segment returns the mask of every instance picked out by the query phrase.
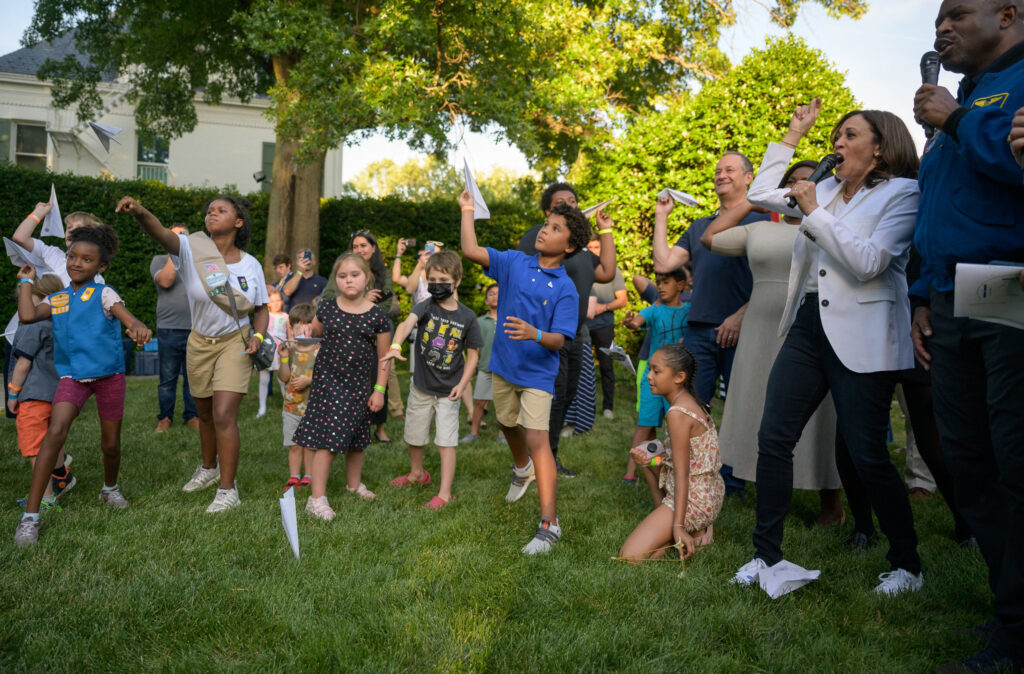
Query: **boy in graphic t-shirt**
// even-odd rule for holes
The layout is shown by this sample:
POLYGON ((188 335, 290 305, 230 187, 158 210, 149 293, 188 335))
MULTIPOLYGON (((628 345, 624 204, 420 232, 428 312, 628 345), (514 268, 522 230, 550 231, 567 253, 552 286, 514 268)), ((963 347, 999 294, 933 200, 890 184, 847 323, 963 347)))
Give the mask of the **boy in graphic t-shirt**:
POLYGON ((426 263, 427 286, 430 298, 414 306, 409 317, 397 327, 391 349, 385 358, 402 358, 400 346, 413 329, 418 330, 415 344, 417 365, 409 391, 404 437, 410 451, 411 471, 391 481, 393 486, 428 485, 432 481, 429 473, 423 469, 423 449, 429 440, 429 424, 435 419, 435 439, 441 459, 441 482, 439 493, 425 505, 435 511, 446 505, 454 498, 451 492, 456 462, 455 447, 458 442, 459 402, 475 371, 483 342, 474 312, 458 301, 457 287, 462 277, 462 261, 458 254, 451 251, 440 251, 431 256, 426 263))

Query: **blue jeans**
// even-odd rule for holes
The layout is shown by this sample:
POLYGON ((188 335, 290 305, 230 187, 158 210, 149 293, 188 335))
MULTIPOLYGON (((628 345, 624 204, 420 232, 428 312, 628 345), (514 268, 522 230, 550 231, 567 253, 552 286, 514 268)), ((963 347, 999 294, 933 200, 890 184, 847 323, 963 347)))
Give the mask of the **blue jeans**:
POLYGON ((160 378, 158 388, 158 401, 160 409, 158 419, 173 419, 178 376, 182 376, 182 390, 184 406, 183 420, 187 422, 197 416, 196 406, 190 392, 186 370, 186 347, 190 329, 157 329, 160 378))
MULTIPOLYGON (((724 386, 728 388, 736 347, 723 348, 715 342, 717 325, 705 323, 689 323, 685 334, 684 345, 696 355, 697 369, 695 384, 698 396, 703 402, 709 405, 715 393, 717 379, 721 376, 724 386)), ((726 487, 731 490, 743 490, 746 481, 734 477, 732 467, 723 464, 721 471, 726 487)))

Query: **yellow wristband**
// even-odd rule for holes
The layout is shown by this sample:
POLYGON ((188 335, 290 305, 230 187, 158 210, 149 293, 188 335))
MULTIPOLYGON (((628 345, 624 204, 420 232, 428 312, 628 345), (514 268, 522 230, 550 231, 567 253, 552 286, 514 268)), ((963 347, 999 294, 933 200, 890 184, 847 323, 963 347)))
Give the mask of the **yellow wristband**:
POLYGON ((287 357, 282 357, 280 360, 281 363, 289 363, 289 358, 287 357))
POLYGON ((40 218, 35 215, 34 213, 30 213, 27 217, 31 218, 37 222, 37 224, 40 224, 41 222, 40 218))
POLYGON ((598 235, 610 234, 613 232, 612 228, 606 228, 604 229, 598 230, 598 235))
POLYGON ((258 332, 253 335, 257 338, 258 338, 261 343, 264 341, 264 337, 260 332, 259 334, 258 332))
POLYGON ((390 350, 397 350, 401 351, 401 345, 397 343, 392 343, 390 346, 390 350))

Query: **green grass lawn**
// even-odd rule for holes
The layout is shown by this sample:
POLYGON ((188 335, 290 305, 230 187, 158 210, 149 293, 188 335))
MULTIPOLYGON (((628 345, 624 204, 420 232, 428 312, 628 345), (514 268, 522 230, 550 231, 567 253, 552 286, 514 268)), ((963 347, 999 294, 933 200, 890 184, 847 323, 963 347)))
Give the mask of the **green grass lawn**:
MULTIPOLYGON (((508 671, 926 671, 978 651, 978 644, 960 632, 990 618, 991 597, 981 556, 956 546, 949 514, 939 496, 913 503, 925 575, 923 592, 881 600, 872 591, 878 574, 888 570, 884 544, 863 553, 842 548, 846 529, 813 527, 818 495, 797 491, 785 535, 786 558, 822 572, 820 580, 775 602, 757 588, 739 588, 728 583, 735 569, 752 558, 753 488, 748 485, 746 502, 728 498, 715 528, 716 542, 690 560, 681 579, 678 564, 657 563, 638 568, 610 561, 627 534, 652 509, 647 487, 621 484, 632 423, 632 391, 622 383, 614 421, 599 419, 592 433, 563 441, 560 456, 580 477, 558 482, 563 540, 551 554, 533 558, 519 554, 539 520, 535 486, 517 504, 506 504, 510 455, 495 439, 493 415, 479 442, 460 448, 453 505, 436 513, 422 509, 434 488, 393 489, 388 481, 409 469, 400 421, 387 423, 394 444, 370 446, 362 479, 379 497, 366 503, 347 493, 340 460, 327 490, 338 517, 326 524, 301 511, 308 492, 297 492, 302 560, 295 560, 283 534, 277 500, 287 474, 286 451, 281 445, 280 397, 272 399, 267 417, 256 419, 255 381, 241 411, 242 454, 238 481, 242 507, 214 516, 204 512, 215 491, 185 494, 180 489, 199 461, 198 436, 180 423, 156 435, 156 379, 129 379, 120 486, 132 507, 116 512, 96 500, 103 477, 94 404, 90 402, 67 443, 78 484, 63 501, 63 511, 44 514, 40 541, 33 549, 17 549, 11 539, 29 477, 28 462, 16 451, 14 422, 2 422, 4 451, 0 460, 0 512, 8 525, 0 540, 0 671, 213 670, 508 671)), ((897 409, 895 449, 903 444, 902 420, 897 409)), ((438 470, 437 452, 428 448, 427 469, 438 470)))

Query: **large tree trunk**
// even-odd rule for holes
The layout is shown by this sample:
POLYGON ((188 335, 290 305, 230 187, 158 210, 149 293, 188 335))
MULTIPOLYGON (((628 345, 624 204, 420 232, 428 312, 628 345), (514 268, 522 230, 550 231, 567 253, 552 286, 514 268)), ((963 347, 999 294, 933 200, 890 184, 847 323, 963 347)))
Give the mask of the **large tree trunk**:
MULTIPOLYGON (((268 278, 273 278, 272 263, 275 254, 284 253, 294 260, 295 253, 302 248, 310 248, 319 262, 319 219, 321 188, 324 168, 325 152, 319 152, 311 161, 301 164, 296 163, 297 140, 277 133, 276 137, 268 221, 265 261, 264 267, 268 278)), ((275 78, 279 84, 284 84, 297 59, 296 55, 278 54, 272 57, 275 78)), ((287 105, 285 101, 277 101, 278 106, 287 105)))
POLYGON ((319 262, 319 226, 320 196, 325 154, 321 153, 308 164, 296 164, 295 157, 298 141, 278 135, 276 139, 271 194, 269 207, 265 262, 265 273, 272 279, 272 262, 275 255, 284 253, 294 260, 295 253, 302 248, 310 248, 319 262))

